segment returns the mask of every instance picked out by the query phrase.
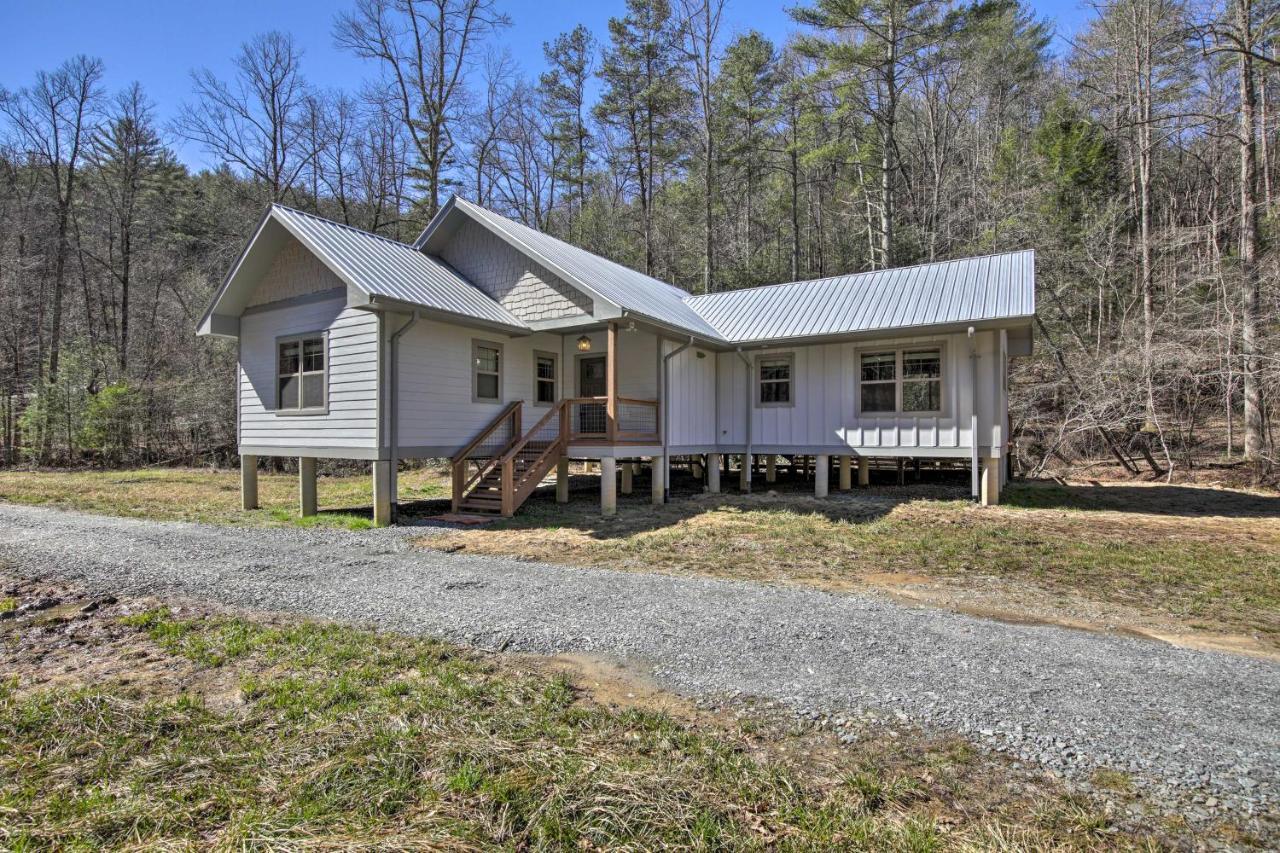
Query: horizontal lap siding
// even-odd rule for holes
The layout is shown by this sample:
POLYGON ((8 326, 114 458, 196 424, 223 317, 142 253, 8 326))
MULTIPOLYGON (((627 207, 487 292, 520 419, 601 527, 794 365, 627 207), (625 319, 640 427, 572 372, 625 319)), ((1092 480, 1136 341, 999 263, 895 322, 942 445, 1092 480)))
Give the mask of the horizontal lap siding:
POLYGON ((377 438, 378 327, 376 316, 369 312, 346 308, 343 297, 321 302, 293 306, 246 315, 241 319, 240 370, 240 444, 255 446, 375 449, 377 438), (276 338, 319 331, 328 331, 327 415, 281 416, 275 413, 276 373, 276 338))
MULTIPOLYGON (((750 372, 735 353, 720 353, 717 358, 719 378, 719 444, 739 445, 746 444, 746 401, 751 400, 752 444, 762 446, 896 449, 908 453, 933 449, 952 450, 970 447, 971 380, 968 337, 962 335, 906 337, 861 342, 773 348, 746 352, 752 366, 750 372), (858 354, 877 349, 898 349, 938 344, 943 346, 943 411, 936 415, 887 414, 880 416, 860 414, 858 354), (756 359, 762 355, 788 353, 794 357, 793 406, 762 408, 754 405, 756 359)), ((1004 359, 998 348, 999 332, 979 332, 976 340, 979 356, 979 445, 998 444, 1003 431, 1005 397, 1002 390, 1004 359)))
MULTIPOLYGON (((528 404, 534 396, 533 359, 534 350, 560 354, 562 345, 559 335, 542 334, 513 338, 493 333, 431 321, 421 321, 401 338, 398 347, 400 355, 398 409, 399 420, 397 440, 401 448, 426 447, 460 448, 468 442, 498 414, 507 403, 518 400, 527 401, 522 416, 525 428, 530 427, 547 412, 547 408, 528 404), (491 341, 502 345, 502 401, 498 403, 472 402, 472 340, 491 341)), ((562 398, 567 393, 565 360, 562 354, 558 366, 560 380, 557 391, 562 398)))

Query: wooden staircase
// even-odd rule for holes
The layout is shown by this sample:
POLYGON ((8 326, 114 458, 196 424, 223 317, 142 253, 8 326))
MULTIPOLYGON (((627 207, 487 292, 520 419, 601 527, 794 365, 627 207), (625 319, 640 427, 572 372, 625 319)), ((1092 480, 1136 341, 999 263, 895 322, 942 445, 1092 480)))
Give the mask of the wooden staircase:
POLYGON ((553 406, 527 433, 521 434, 520 423, 521 403, 517 402, 508 406, 468 445, 452 459, 453 512, 510 517, 524 503, 563 454, 568 444, 568 425, 566 401, 553 406))

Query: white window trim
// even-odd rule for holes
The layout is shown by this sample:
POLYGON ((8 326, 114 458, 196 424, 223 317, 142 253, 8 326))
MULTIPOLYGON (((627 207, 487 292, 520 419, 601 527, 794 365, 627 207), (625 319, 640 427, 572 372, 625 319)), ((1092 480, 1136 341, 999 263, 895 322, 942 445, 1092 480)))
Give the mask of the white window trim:
POLYGON ((273 354, 273 394, 274 412, 277 417, 304 417, 323 416, 329 413, 330 392, 329 383, 331 359, 329 349, 329 330, 318 330, 304 333, 276 336, 273 354), (318 407, 299 408, 282 408, 280 386, 280 347, 284 344, 296 341, 300 343, 299 356, 299 403, 302 403, 302 391, 301 378, 306 375, 302 370, 302 349, 301 342, 320 337, 324 353, 324 370, 319 372, 323 375, 323 405, 318 407))
POLYGON ((858 418, 897 417, 945 417, 948 412, 947 401, 948 373, 947 346, 945 341, 924 341, 924 342, 861 347, 854 351, 855 413, 858 418), (933 410, 903 411, 903 353, 935 349, 939 352, 939 392, 940 408, 933 410), (863 355, 891 353, 895 355, 895 378, 892 383, 895 388, 895 408, 891 411, 862 411, 862 395, 861 362, 863 355))
MULTIPOLYGON (((797 384, 796 379, 796 361, 794 352, 773 352, 756 354, 753 364, 754 381, 753 386, 753 399, 755 408, 793 408, 795 403, 797 384), (772 361, 786 361, 789 365, 789 378, 786 382, 789 386, 788 401, 765 402, 761 400, 762 385, 761 372, 762 362, 767 360, 772 361)), ((775 384, 782 380, 774 380, 775 384)))
POLYGON ((470 351, 471 382, 472 402, 482 404, 501 404, 504 399, 504 383, 503 379, 506 366, 505 352, 503 344, 494 341, 481 339, 472 339, 470 351), (477 364, 477 349, 481 346, 498 350, 497 393, 496 398, 482 397, 478 395, 478 379, 481 374, 477 364))
POLYGON ((538 407, 548 408, 554 405, 562 398, 560 386, 560 356, 551 350, 535 350, 533 352, 533 392, 531 396, 531 404, 538 407), (538 386, 541 381, 548 381, 539 377, 538 372, 538 358, 548 358, 552 360, 554 377, 550 380, 553 384, 553 402, 539 402, 538 397, 538 386))

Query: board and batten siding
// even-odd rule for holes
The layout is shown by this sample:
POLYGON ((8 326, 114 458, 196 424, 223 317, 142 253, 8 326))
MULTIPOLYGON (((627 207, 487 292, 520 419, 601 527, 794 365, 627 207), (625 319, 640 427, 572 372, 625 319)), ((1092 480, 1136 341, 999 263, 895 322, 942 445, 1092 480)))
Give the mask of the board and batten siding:
MULTIPOLYGON (((716 444, 716 373, 717 353, 690 346, 667 362, 669 388, 667 396, 670 409, 667 421, 669 446, 677 451, 681 447, 695 448, 693 452, 701 452, 716 444), (705 357, 699 358, 699 351, 705 357)), ((668 340, 663 343, 663 355, 674 352, 681 344, 668 340)))
POLYGON ((346 307, 345 296, 336 295, 332 298, 246 313, 241 319, 239 380, 240 384, 239 440, 242 448, 301 448, 314 450, 316 456, 343 455, 326 451, 361 451, 361 457, 377 453, 378 364, 379 350, 377 317, 371 312, 346 307), (327 411, 323 414, 292 415, 276 413, 277 338, 316 332, 327 332, 327 411))
MULTIPOLYGON (((952 334, 751 350, 745 353, 752 363, 750 372, 735 353, 720 353, 717 360, 718 382, 718 444, 738 448, 746 443, 747 401, 751 401, 753 449, 789 448, 838 451, 843 448, 867 454, 924 455, 957 455, 971 447, 971 413, 974 400, 967 335, 952 334), (860 413, 859 353, 939 345, 943 351, 942 412, 935 414, 864 414, 860 413), (755 406, 754 364, 759 356, 786 353, 794 359, 793 406, 755 406)), ((993 448, 998 456, 1006 428, 998 412, 1004 411, 1006 353, 1001 349, 1002 333, 998 331, 977 332, 978 378, 979 448, 993 448)))

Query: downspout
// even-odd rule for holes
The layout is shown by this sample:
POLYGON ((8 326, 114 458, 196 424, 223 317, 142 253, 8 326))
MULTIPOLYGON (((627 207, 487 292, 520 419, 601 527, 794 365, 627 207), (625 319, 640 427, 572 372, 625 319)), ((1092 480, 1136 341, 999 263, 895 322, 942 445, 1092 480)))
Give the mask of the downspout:
POLYGON ((746 434, 745 454, 743 460, 743 465, 746 470, 746 492, 750 494, 752 486, 751 467, 752 461, 753 419, 754 377, 752 371, 751 361, 744 354, 741 347, 737 347, 736 353, 746 367, 746 381, 747 387, 745 396, 746 434))
POLYGON ((399 450, 398 433, 398 344, 401 336, 419 322, 421 315, 420 310, 415 310, 408 321, 393 333, 389 340, 388 400, 389 416, 388 432, 390 461, 390 475, 392 502, 392 523, 398 521, 398 454, 399 450))
POLYGON ((976 331, 974 327, 970 326, 967 331, 969 342, 969 350, 971 381, 971 492, 972 497, 977 498, 980 493, 980 482, 978 440, 979 421, 978 416, 978 358, 976 348, 976 331))
POLYGON ((668 450, 669 446, 669 430, 670 416, 669 393, 669 361, 694 344, 694 337, 690 336, 688 340, 676 349, 664 356, 662 365, 660 403, 662 412, 662 432, 661 436, 664 462, 663 481, 664 501, 669 493, 670 461, 668 450))

